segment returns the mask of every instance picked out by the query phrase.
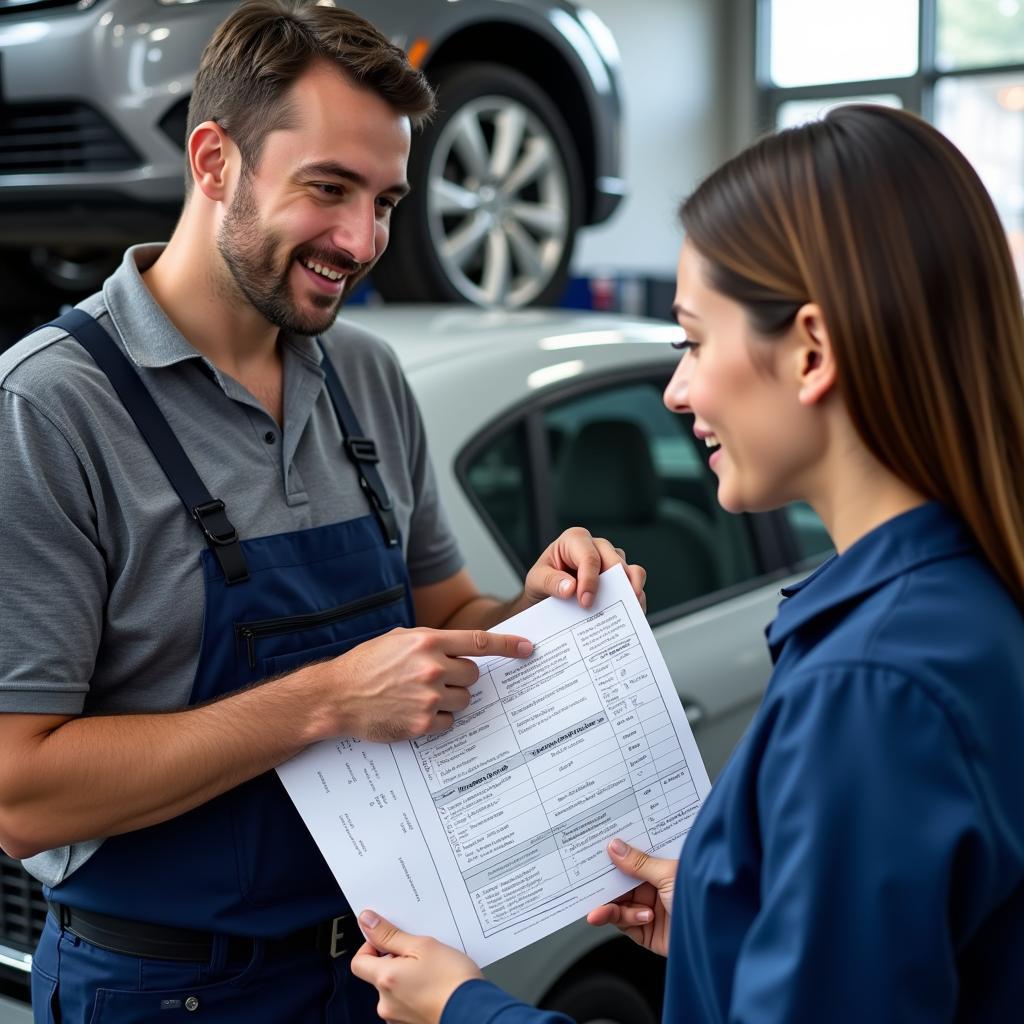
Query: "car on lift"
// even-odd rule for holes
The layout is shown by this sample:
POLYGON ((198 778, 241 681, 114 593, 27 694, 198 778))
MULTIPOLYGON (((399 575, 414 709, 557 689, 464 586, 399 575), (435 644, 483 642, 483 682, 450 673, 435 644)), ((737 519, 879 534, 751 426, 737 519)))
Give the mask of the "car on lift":
MULTIPOLYGON (((554 304, 563 292, 577 230, 608 219, 625 192, 620 166, 619 57, 610 31, 594 13, 561 0, 338 0, 368 18, 407 52, 438 90, 439 114, 415 139, 410 161, 411 194, 395 214, 390 248, 374 274, 374 286, 387 300, 466 301, 479 305, 513 307, 554 304)), ((97 288, 128 244, 167 237, 181 208, 187 107, 201 51, 238 0, 0 0, 0 275, 4 282, 0 312, 55 313, 55 298, 72 301, 97 288)))
MULTIPOLYGON (((831 546, 821 523, 805 505, 754 515, 730 515, 717 504, 717 480, 707 465, 707 447, 694 436, 692 417, 673 415, 661 403, 661 393, 679 358, 667 343, 681 335, 673 324, 608 315, 534 310, 509 311, 409 305, 345 312, 348 318, 388 340, 397 354, 423 413, 441 499, 474 579, 485 592, 511 598, 539 551, 565 527, 579 524, 622 545, 629 559, 647 566, 648 617, 710 775, 714 780, 750 720, 771 671, 762 629, 775 616, 780 586, 819 560, 831 546)), ((566 1013, 581 1024, 655 1024, 660 1018, 661 962, 609 928, 596 929, 579 922, 487 968, 486 975, 529 1002, 566 1013)), ((28 1022, 26 972, 46 911, 40 888, 15 862, 0 855, 0 1022, 28 1022)))

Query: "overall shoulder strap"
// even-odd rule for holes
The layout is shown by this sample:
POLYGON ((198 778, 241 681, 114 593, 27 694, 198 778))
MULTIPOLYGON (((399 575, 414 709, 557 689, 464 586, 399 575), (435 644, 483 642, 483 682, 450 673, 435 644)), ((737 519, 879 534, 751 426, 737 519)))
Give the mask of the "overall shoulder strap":
POLYGON ((317 339, 323 358, 322 366, 324 370, 329 395, 337 415, 344 439, 344 447, 346 454, 355 467, 362 488, 368 499, 381 527, 387 546, 396 546, 400 537, 392 502, 377 468, 379 458, 374 441, 363 434, 354 410, 339 377, 328 356, 321 340, 317 339))
POLYGON ((44 326, 55 326, 68 332, 83 346, 107 377, 190 515, 197 522, 229 585, 250 578, 237 532, 227 517, 224 502, 211 496, 138 373, 105 329, 92 317, 79 309, 72 309, 44 326))

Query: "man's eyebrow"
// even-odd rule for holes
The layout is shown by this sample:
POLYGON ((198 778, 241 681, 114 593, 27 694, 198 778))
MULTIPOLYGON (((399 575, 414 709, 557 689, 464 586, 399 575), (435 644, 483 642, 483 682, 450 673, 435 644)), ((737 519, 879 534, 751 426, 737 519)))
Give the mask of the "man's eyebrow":
MULTIPOLYGON (((333 177, 349 181, 360 187, 368 187, 368 181, 364 175, 335 161, 323 161, 303 165, 298 172, 300 177, 314 176, 333 177)), ((385 188, 382 193, 395 195, 400 198, 409 193, 410 187, 407 182, 401 181, 385 188)))
POLYGON ((676 319, 683 317, 694 320, 698 320, 701 318, 678 303, 674 303, 671 310, 676 319))

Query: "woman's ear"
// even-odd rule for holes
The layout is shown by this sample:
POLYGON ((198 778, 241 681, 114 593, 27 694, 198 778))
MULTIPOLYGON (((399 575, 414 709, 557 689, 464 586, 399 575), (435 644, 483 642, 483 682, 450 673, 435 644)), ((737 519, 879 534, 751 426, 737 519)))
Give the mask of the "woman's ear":
POLYGON ((799 401, 806 405, 813 405, 822 401, 833 389, 836 379, 836 365, 830 336, 820 307, 813 303, 807 303, 798 310, 792 329, 796 332, 796 369, 799 401))
POLYGON ((230 161, 236 158, 237 150, 227 133, 215 121, 206 121, 197 126, 190 135, 187 145, 191 171, 195 188, 212 201, 222 201, 228 197, 228 172, 230 161))

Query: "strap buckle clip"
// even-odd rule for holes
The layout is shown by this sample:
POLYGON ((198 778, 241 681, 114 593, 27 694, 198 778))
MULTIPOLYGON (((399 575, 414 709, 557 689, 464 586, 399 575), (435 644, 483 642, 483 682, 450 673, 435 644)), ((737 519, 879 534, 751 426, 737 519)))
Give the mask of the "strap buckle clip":
POLYGON ((214 499, 209 502, 194 507, 191 511, 193 517, 199 524, 206 539, 211 543, 217 546, 228 546, 238 541, 237 530, 225 519, 224 521, 228 528, 225 532, 215 533, 205 518, 223 514, 225 510, 225 503, 219 499, 214 499))
POLYGON ((380 461, 375 442, 371 438, 361 437, 347 437, 344 441, 345 448, 351 458, 360 462, 372 463, 374 464, 380 461))
POLYGON ((71 920, 71 915, 70 908, 63 904, 59 904, 54 902, 49 902, 49 908, 54 914, 62 931, 69 928, 71 920))
POLYGON ((390 513, 393 509, 393 504, 389 497, 382 497, 376 488, 365 477, 360 476, 360 484, 364 492, 371 501, 375 509, 384 513, 390 513))
POLYGON ((348 947, 339 948, 339 943, 347 940, 344 928, 340 923, 352 915, 344 914, 332 919, 331 924, 331 933, 329 947, 328 951, 331 958, 336 959, 348 952, 348 947))

